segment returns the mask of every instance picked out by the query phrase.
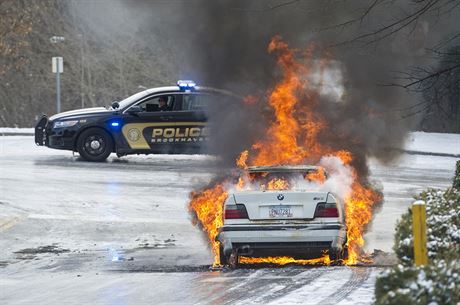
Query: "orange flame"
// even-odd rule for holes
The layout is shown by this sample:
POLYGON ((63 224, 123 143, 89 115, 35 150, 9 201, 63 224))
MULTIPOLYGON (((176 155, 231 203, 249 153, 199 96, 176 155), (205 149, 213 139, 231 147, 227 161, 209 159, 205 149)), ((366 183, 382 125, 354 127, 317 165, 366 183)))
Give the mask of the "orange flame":
POLYGON ((249 155, 249 151, 247 150, 246 150, 242 152, 236 161, 237 168, 238 167, 244 169, 248 168, 246 163, 249 155))
POLYGON ((324 254, 321 258, 307 259, 295 259, 291 257, 284 256, 278 257, 265 257, 261 258, 247 257, 243 257, 245 256, 239 258, 239 263, 244 264, 262 264, 262 263, 282 265, 290 264, 309 265, 319 265, 317 264, 329 265, 331 262, 328 255, 324 254))
POLYGON ((279 178, 275 178, 271 180, 270 180, 267 185, 266 188, 268 190, 286 190, 290 188, 287 180, 279 178))
MULTIPOLYGON (((350 265, 355 264, 360 261, 367 262, 368 260, 362 254, 362 248, 364 245, 363 233, 366 226, 372 219, 372 208, 375 203, 382 200, 381 195, 372 190, 361 185, 356 178, 352 186, 352 192, 345 200, 346 223, 347 227, 347 243, 349 250, 349 256, 346 263, 350 265)), ((356 177, 356 172, 353 173, 356 177)))
POLYGON ((215 240, 218 234, 219 228, 223 226, 223 206, 228 194, 224 189, 223 184, 218 184, 212 188, 199 192, 193 192, 191 195, 191 201, 189 204, 189 211, 192 211, 201 225, 203 230, 207 233, 213 254, 214 254, 214 265, 219 265, 219 243, 215 240))
POLYGON ((319 171, 309 172, 305 178, 310 181, 315 181, 320 183, 321 184, 325 182, 326 180, 326 174, 323 168, 319 168, 319 171))
POLYGON ((343 150, 342 150, 335 152, 335 154, 334 155, 341 159, 344 164, 346 165, 350 164, 350 163, 353 159, 353 157, 351 153, 347 151, 343 150))
MULTIPOLYGON (((350 166, 354 156, 348 151, 333 149, 321 141, 323 133, 332 133, 327 123, 317 110, 317 88, 311 85, 309 80, 314 62, 312 54, 315 48, 311 47, 303 52, 291 48, 278 36, 274 36, 268 47, 268 52, 277 54, 277 62, 283 73, 283 78, 271 91, 267 102, 274 112, 274 120, 267 129, 266 137, 253 145, 250 150, 244 150, 236 161, 236 165, 243 170, 249 166, 270 165, 316 164, 322 156, 338 156, 346 166, 350 166)), ((365 227, 372 219, 372 206, 381 199, 379 195, 371 189, 360 184, 356 171, 352 168, 354 181, 352 185, 352 191, 344 198, 347 230, 347 243, 349 250, 349 257, 346 263, 353 264, 365 260, 361 250, 364 244, 363 234, 365 227)), ((222 224, 223 204, 227 195, 227 189, 221 183, 200 193, 193 193, 189 209, 195 212, 199 221, 208 235, 215 258, 214 265, 219 263, 219 247, 215 239, 219 229, 222 224)), ((283 265, 288 263, 309 264, 313 263, 330 264, 329 258, 323 257, 316 260, 297 260, 287 257, 277 257, 255 258, 241 257, 240 263, 271 263, 283 265)), ((265 185, 260 185, 261 189, 277 190, 290 188, 289 183, 283 179, 273 179, 265 185)), ((235 182, 233 186, 240 190, 249 188, 248 183, 252 181, 245 171, 235 182)), ((323 171, 307 175, 306 179, 322 183, 327 179, 323 171)), ((327 61, 322 59, 320 69, 327 67, 327 61)), ((254 101, 255 97, 248 97, 246 101, 254 101)))

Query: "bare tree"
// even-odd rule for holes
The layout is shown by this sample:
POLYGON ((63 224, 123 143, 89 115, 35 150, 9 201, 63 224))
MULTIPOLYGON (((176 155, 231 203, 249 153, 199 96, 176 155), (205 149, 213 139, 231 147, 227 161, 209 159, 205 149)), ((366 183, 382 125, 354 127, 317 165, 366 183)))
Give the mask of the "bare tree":
MULTIPOLYGON (((409 40, 420 35, 424 25, 439 25, 439 32, 433 37, 422 37, 421 40, 429 41, 430 45, 422 45, 420 49, 413 52, 415 58, 418 52, 429 55, 432 63, 427 63, 408 67, 406 71, 397 72, 393 82, 383 85, 398 87, 420 95, 422 100, 411 106, 400 109, 402 118, 406 118, 416 115, 423 116, 420 127, 426 130, 437 131, 460 132, 460 98, 459 94, 460 82, 460 24, 457 20, 460 16, 460 0, 416 0, 406 1, 384 0, 369 0, 353 16, 323 28, 320 31, 333 30, 341 31, 354 26, 353 34, 342 40, 333 43, 328 47, 333 48, 352 46, 376 47, 380 44, 388 48, 387 41, 399 35, 409 40), (382 19, 377 15, 386 10, 392 15, 388 20, 380 23, 376 20, 382 19), (449 29, 443 28, 442 24, 451 24, 449 29)), ((286 1, 271 5, 268 9, 275 9, 288 5, 300 6, 303 1, 286 1)), ((345 2, 354 2, 349 0, 345 2)))
MULTIPOLYGON (((97 32, 97 27, 82 19, 80 7, 91 3, 76 1, 45 0, 40 1, 14 0, 5 0, 0 3, 0 91, 0 126, 32 127, 40 113, 55 114, 55 76, 51 71, 51 56, 64 56, 64 73, 62 77, 62 111, 80 108, 84 102, 84 107, 102 106, 110 104, 114 100, 119 100, 144 88, 167 84, 173 81, 172 71, 169 67, 170 62, 166 56, 170 53, 155 41, 155 35, 145 35, 138 32, 124 33, 118 37, 114 37, 119 31, 113 30, 110 34, 105 36, 103 31, 97 32), (51 44, 49 38, 54 35, 65 36, 65 42, 58 44, 51 44)), ((123 23, 130 20, 119 19, 120 29, 127 26, 123 23)), ((108 3, 101 3, 102 8, 106 8, 108 3)))

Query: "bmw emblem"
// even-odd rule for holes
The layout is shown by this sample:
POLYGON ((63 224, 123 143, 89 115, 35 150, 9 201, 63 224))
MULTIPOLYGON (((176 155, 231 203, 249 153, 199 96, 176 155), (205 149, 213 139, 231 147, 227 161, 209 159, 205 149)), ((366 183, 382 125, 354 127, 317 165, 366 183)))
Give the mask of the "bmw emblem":
POLYGON ((279 194, 278 196, 277 194, 277 199, 280 200, 280 201, 284 199, 284 195, 283 194, 279 194))

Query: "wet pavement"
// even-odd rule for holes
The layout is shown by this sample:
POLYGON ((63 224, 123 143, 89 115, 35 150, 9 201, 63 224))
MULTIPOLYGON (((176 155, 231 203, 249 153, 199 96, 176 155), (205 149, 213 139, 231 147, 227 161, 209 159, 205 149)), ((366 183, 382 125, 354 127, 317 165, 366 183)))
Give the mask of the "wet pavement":
MULTIPOLYGON (((383 269, 378 267, 348 267, 338 266, 322 267, 246 268, 238 270, 210 271, 209 266, 212 261, 206 241, 198 228, 192 226, 186 206, 190 190, 205 184, 213 177, 215 158, 208 156, 180 156, 164 155, 112 157, 105 163, 90 163, 81 161, 71 153, 35 146, 31 136, 2 136, 0 140, 0 291, 0 304, 285 304, 371 304, 375 277, 383 269)), ((412 196, 427 187, 445 187, 450 184, 456 159, 449 157, 418 155, 403 155, 397 162, 387 165, 371 162, 372 179, 378 181, 384 189, 385 202, 367 235, 367 249, 391 250, 394 223, 412 202, 412 196)))

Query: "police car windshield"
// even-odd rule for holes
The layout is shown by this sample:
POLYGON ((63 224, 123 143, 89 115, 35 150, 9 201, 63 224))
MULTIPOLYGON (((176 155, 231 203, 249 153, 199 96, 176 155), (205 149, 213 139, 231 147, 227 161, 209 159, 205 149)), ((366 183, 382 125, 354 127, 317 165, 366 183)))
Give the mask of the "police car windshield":
POLYGON ((128 97, 125 99, 119 102, 119 109, 123 109, 128 106, 132 104, 134 102, 140 99, 149 94, 149 91, 147 90, 140 92, 128 97))

